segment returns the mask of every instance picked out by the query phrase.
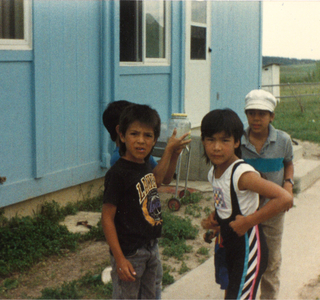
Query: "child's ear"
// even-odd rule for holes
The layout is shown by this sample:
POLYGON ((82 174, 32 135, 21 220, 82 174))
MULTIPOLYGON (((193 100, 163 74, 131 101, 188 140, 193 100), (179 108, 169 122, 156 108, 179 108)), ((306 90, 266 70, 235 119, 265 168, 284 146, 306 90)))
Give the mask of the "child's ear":
POLYGON ((240 147, 240 142, 242 141, 238 140, 239 141, 235 142, 234 147, 234 149, 238 149, 236 148, 240 147))
POLYGON ((120 134, 119 131, 119 126, 118 124, 115 128, 116 131, 118 135, 120 134))
POLYGON ((270 123, 273 122, 273 121, 275 117, 275 113, 270 113, 270 123))

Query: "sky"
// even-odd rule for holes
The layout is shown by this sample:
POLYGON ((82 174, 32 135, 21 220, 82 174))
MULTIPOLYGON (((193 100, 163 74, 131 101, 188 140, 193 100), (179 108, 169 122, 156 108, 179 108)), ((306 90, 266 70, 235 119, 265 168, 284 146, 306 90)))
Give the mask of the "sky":
POLYGON ((277 1, 263 0, 263 43, 262 48, 263 56, 277 56, 302 59, 303 58, 316 59, 320 59, 320 1, 277 1))

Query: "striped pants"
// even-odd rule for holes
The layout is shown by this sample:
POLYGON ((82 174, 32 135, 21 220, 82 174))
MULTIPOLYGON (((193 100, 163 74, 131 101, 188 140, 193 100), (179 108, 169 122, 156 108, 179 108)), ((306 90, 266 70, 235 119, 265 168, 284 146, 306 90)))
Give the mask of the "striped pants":
POLYGON ((233 237, 232 241, 225 244, 229 278, 229 285, 227 290, 226 299, 255 299, 257 290, 261 277, 267 266, 268 256, 268 249, 265 240, 265 238, 260 225, 252 227, 243 237, 233 237))

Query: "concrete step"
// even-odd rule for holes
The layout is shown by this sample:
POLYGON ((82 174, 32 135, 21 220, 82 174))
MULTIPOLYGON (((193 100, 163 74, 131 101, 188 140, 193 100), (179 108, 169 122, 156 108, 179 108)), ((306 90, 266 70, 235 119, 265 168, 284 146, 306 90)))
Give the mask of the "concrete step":
POLYGON ((303 158, 304 150, 302 146, 300 145, 293 145, 293 150, 294 156, 293 160, 294 162, 300 160, 298 159, 302 159, 303 158))
POLYGON ((299 193, 305 190, 318 180, 320 177, 320 160, 316 160, 304 159, 302 158, 294 162, 294 178, 295 184, 294 191, 295 193, 299 193))

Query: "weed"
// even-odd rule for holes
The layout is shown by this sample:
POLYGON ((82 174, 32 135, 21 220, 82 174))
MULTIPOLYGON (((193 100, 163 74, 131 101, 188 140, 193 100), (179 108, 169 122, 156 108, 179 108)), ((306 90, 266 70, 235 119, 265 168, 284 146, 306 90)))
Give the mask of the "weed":
POLYGON ((172 241, 178 239, 195 239, 198 233, 198 229, 193 226, 190 219, 188 218, 182 218, 178 216, 176 216, 171 213, 164 212, 163 215, 163 220, 162 237, 168 239, 172 241))
POLYGON ((69 282, 64 282, 61 286, 53 288, 46 288, 41 291, 42 296, 38 299, 79 299, 83 298, 90 299, 88 298, 109 299, 112 297, 112 283, 103 284, 101 280, 101 273, 97 274, 93 274, 92 272, 88 272, 82 277, 80 279, 69 282))
POLYGON ((197 218, 201 217, 201 213, 202 207, 201 207, 197 204, 190 204, 186 206, 185 213, 186 214, 190 215, 196 218, 197 218))
POLYGON ((197 250, 197 254, 208 256, 209 254, 209 249, 205 247, 202 247, 197 250))
POLYGON ((212 212, 210 207, 205 207, 204 210, 206 216, 209 216, 211 213, 212 212))
POLYGON ((31 218, 30 216, 24 217, 15 217, 9 220, 5 220, 5 226, 0 226, 0 244, 5 246, 0 247, 0 277, 6 276, 15 271, 22 271, 27 269, 42 259, 50 255, 62 255, 65 249, 73 251, 77 249, 79 242, 93 239, 100 240, 104 240, 103 230, 100 222, 97 227, 93 227, 89 232, 84 235, 70 233, 65 226, 61 226, 58 222, 64 219, 66 215, 77 212, 80 207, 96 210, 98 205, 99 200, 101 210, 101 202, 98 197, 96 198, 87 200, 82 204, 70 204, 63 208, 60 208, 59 204, 54 201, 45 203, 42 207, 40 213, 31 218))
POLYGON ((170 273, 170 271, 164 271, 163 274, 162 282, 163 286, 166 286, 171 284, 175 282, 174 278, 170 273))
POLYGON ((164 248, 162 254, 166 256, 173 257, 178 258, 176 259, 182 260, 185 253, 190 253, 192 250, 192 246, 186 244, 185 240, 183 239, 179 239, 171 240, 164 238, 165 239, 161 239, 160 244, 165 247, 164 248))
POLYGON ((188 194, 186 196, 181 199, 181 204, 188 205, 186 204, 199 203, 201 201, 203 196, 202 195, 200 192, 196 192, 188 194))
POLYGON ((179 271, 179 273, 180 275, 185 273, 189 271, 190 269, 186 264, 185 262, 182 262, 181 267, 179 271))
POLYGON ((78 299, 82 298, 82 294, 80 290, 78 288, 77 282, 75 279, 74 281, 68 282, 64 282, 61 287, 53 288, 46 288, 41 291, 42 296, 38 299, 78 299))
POLYGON ((202 264, 208 260, 205 258, 199 258, 198 261, 201 265, 202 264))

